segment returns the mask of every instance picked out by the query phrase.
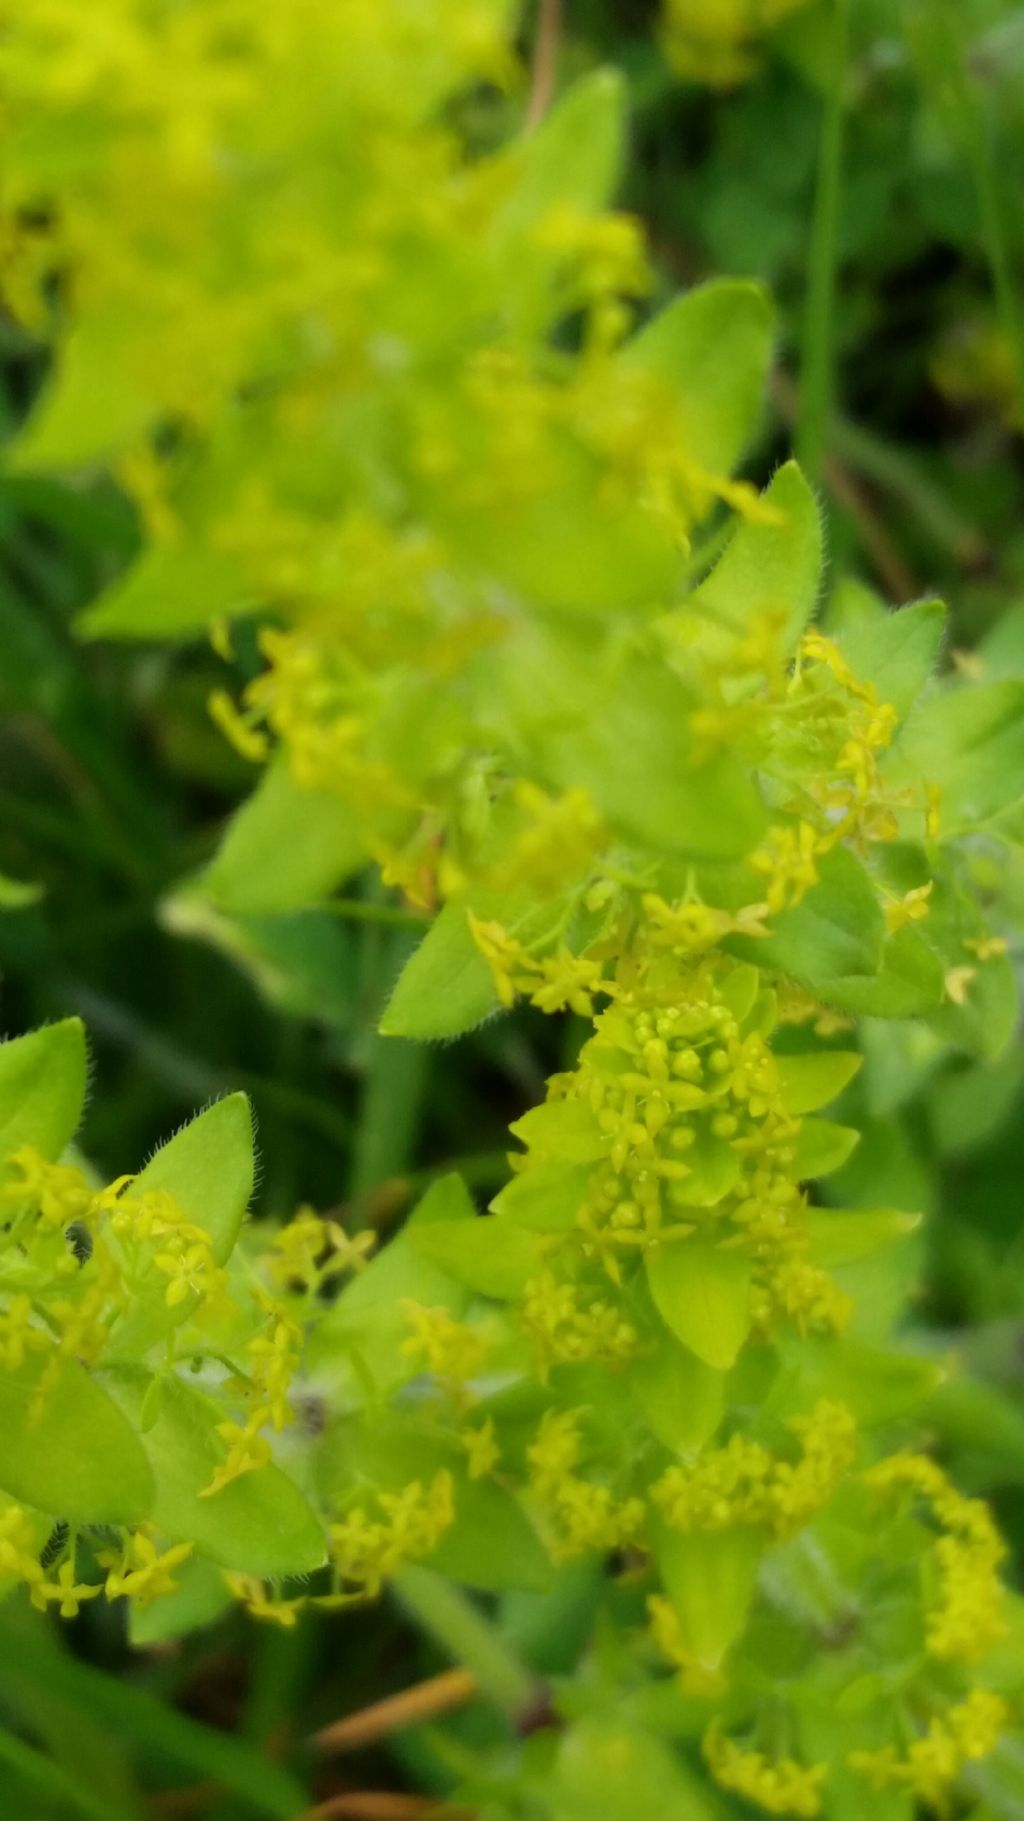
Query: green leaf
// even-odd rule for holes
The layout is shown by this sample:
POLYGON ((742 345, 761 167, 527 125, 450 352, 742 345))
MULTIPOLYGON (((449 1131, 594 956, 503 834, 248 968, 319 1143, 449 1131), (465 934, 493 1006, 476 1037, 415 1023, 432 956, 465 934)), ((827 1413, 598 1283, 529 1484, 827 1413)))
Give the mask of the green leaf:
POLYGON ((22 1145, 32 1145, 51 1161, 57 1159, 71 1140, 80 1121, 86 1088, 87 1058, 84 1028, 79 1018, 71 1018, 0 1044, 0 1161, 22 1145))
POLYGON ((443 908, 402 970, 378 1027, 383 1036, 421 1039, 452 1037, 472 1029, 502 1007, 491 968, 472 936, 464 905, 451 902, 443 908))
POLYGON ((866 1804, 864 1776, 852 1770, 847 1762, 852 1725, 868 1723, 870 1743, 880 1745, 892 1737, 892 1697, 888 1682, 870 1672, 852 1683, 848 1681, 844 1694, 854 1698, 848 1711, 841 1695, 838 1703, 809 1680, 801 1687, 796 1704, 800 1757, 807 1763, 828 1763, 828 1821, 863 1821, 867 1813, 873 1821, 911 1821, 920 1811, 911 1794, 903 1789, 872 1789, 866 1804), (870 1700, 871 1712, 866 1715, 863 1710, 865 1701, 870 1700))
POLYGON ((837 847, 820 861, 818 883, 810 889, 802 901, 779 915, 768 938, 729 937, 724 946, 743 959, 788 974, 812 990, 827 990, 830 998, 834 996, 835 982, 846 976, 872 975, 881 963, 885 926, 875 889, 865 869, 846 848, 837 847))
POLYGON ((62 1360, 37 1403, 36 1394, 51 1362, 35 1354, 19 1367, 0 1372, 0 1483, 9 1496, 76 1523, 123 1524, 139 1522, 151 1515, 154 1493, 153 1479, 142 1445, 117 1405, 76 1360, 62 1360))
POLYGON ((584 787, 612 826, 628 838, 670 854, 716 860, 735 858, 750 851, 765 827, 766 813, 748 766, 724 751, 696 762, 689 727, 691 700, 683 684, 664 664, 636 654, 613 668, 594 665, 581 641, 564 640, 559 649, 550 637, 533 650, 516 683, 524 734, 546 775, 561 788, 584 787))
POLYGON ((979 1489, 1024 1484, 1024 1413, 1015 1392, 1010 1393, 998 1387, 956 1372, 933 1384, 931 1394, 921 1413, 921 1419, 937 1434, 944 1446, 955 1449, 959 1460, 970 1460, 972 1483, 979 1489))
POLYGON ((939 788, 943 838, 967 832, 990 820, 1024 797, 1024 681, 1006 681, 948 689, 924 705, 910 720, 894 752, 890 767, 898 782, 905 775, 939 788))
POLYGON ((681 1204, 699 1207, 716 1206, 735 1187, 739 1179, 741 1165, 739 1155, 729 1140, 716 1136, 704 1128, 698 1128, 695 1141, 686 1154, 687 1176, 674 1185, 674 1192, 681 1204))
POLYGON ((759 286, 742 280, 720 279, 698 286, 669 304, 627 344, 622 356, 624 368, 654 373, 668 382, 679 404, 682 445, 688 456, 714 476, 730 475, 755 429, 772 351, 775 318, 769 298, 759 286))
POLYGON ((744 1627, 753 1596, 758 1566, 765 1547, 762 1537, 753 1529, 733 1528, 717 1532, 694 1532, 682 1536, 660 1521, 654 1525, 654 1552, 657 1568, 680 1621, 683 1638, 704 1666, 717 1667, 744 1627))
POLYGON ((841 1008, 863 1016, 896 1019, 920 1017, 940 1006, 944 995, 944 971, 940 958, 916 930, 908 926, 887 938, 882 949, 881 967, 874 973, 863 977, 850 976, 821 983, 822 996, 841 1008))
POLYGON ((545 1253, 545 1244, 542 1236, 530 1232, 508 1220, 492 1216, 474 1218, 472 1223, 463 1220, 447 1221, 418 1225, 410 1231, 409 1238, 415 1251, 441 1268, 450 1278, 476 1293, 499 1300, 511 1300, 521 1295, 527 1281, 536 1273, 545 1253))
POLYGON ((211 545, 184 543, 154 545, 146 549, 125 575, 100 595, 76 621, 76 630, 85 638, 185 639, 204 635, 214 620, 250 611, 254 605, 240 565, 236 557, 211 545))
POLYGON ((518 1501, 490 1480, 471 1481, 463 1469, 455 1469, 455 1521, 424 1565, 451 1579, 484 1591, 518 1590, 544 1592, 553 1583, 552 1563, 518 1501))
POLYGON ((413 1481, 429 1483, 440 1469, 450 1473, 453 1483, 454 1521, 423 1565, 436 1573, 486 1591, 510 1589, 545 1591, 554 1580, 550 1559, 517 1499, 490 1479, 471 1480, 463 1453, 450 1440, 427 1434, 416 1420, 390 1410, 336 1423, 329 1436, 320 1463, 328 1499, 333 1500, 353 1488, 371 1486, 382 1492, 396 1494, 413 1481))
POLYGON ((553 209, 567 206, 590 214, 604 206, 617 183, 625 149, 625 87, 617 72, 606 67, 577 80, 559 99, 532 133, 521 138, 508 156, 517 174, 513 189, 495 213, 495 231, 499 237, 531 228, 553 209))
POLYGON ((17 470, 76 468, 99 463, 139 436, 154 416, 156 408, 150 388, 139 378, 139 327, 127 318, 127 312, 107 312, 82 319, 59 347, 52 372, 15 448, 17 470))
POLYGON ((1010 1119, 1024 1087, 1024 1054, 1016 1044, 996 1062, 944 1073, 930 1088, 926 1104, 933 1141, 940 1157, 952 1157, 976 1150, 996 1137, 1010 1119))
POLYGON ((690 1770, 679 1753, 652 1731, 636 1725, 634 1713, 621 1716, 610 1711, 585 1714, 560 1732, 554 1767, 543 1777, 544 1813, 560 1821, 672 1821, 723 1821, 729 1812, 703 1779, 690 1770))
POLYGON ((142 1607, 136 1600, 130 1603, 128 1626, 129 1641, 134 1648, 143 1648, 182 1638, 216 1621, 234 1603, 222 1571, 210 1560, 201 1556, 191 1556, 173 1571, 178 1588, 142 1607))
MULTIPOLYGON (((225 1412, 210 1398, 171 1375, 164 1378, 155 1419, 146 1430, 144 1443, 156 1485, 150 1518, 173 1541, 192 1541, 200 1553, 226 1569, 273 1578, 304 1574, 322 1565, 327 1556, 323 1525, 296 1484, 274 1463, 234 1479, 212 1496, 202 1496, 226 1452, 215 1431, 225 1412)), ((110 1370, 106 1375, 112 1394, 138 1422, 152 1378, 145 1370, 125 1367, 110 1370)))
POLYGON ((1004 606, 990 629, 976 648, 976 654, 981 660, 983 677, 987 681, 1014 680, 1024 681, 1024 604, 1004 606))
POLYGON ((676 1345, 669 1336, 662 1336, 653 1350, 637 1359, 630 1367, 629 1383, 639 1409, 652 1432, 665 1446, 683 1454, 691 1453, 711 1438, 721 1421, 725 1399, 725 1379, 723 1373, 703 1363, 689 1348, 676 1345))
POLYGON ((859 1142, 860 1135, 857 1130, 815 1118, 808 1118, 803 1121, 796 1141, 794 1169, 801 1182, 824 1177, 841 1168, 847 1161, 859 1142))
POLYGON ((900 721, 905 719, 934 670, 941 648, 947 614, 942 602, 931 598, 888 612, 877 618, 865 618, 845 627, 837 639, 858 681, 873 684, 879 701, 895 708, 900 721))
POLYGON ((478 1217, 462 1179, 453 1173, 432 1184, 401 1230, 343 1290, 336 1303, 312 1333, 308 1345, 309 1370, 334 1384, 336 1397, 356 1405, 364 1401, 370 1383, 378 1396, 415 1376, 417 1369, 399 1350, 409 1330, 403 1304, 409 1299, 429 1307, 444 1307, 458 1317, 469 1301, 468 1289, 418 1250, 416 1241, 421 1227, 458 1221, 469 1227, 478 1217))
POLYGON ((220 1264, 230 1257, 252 1194, 255 1168, 252 1114, 247 1095, 238 1091, 221 1099, 194 1118, 158 1149, 131 1186, 132 1196, 160 1190, 171 1195, 188 1221, 202 1227, 210 1235, 214 1256, 220 1264))
POLYGON ((491 1211, 536 1232, 545 1233, 566 1232, 574 1226, 577 1212, 585 1196, 593 1171, 592 1165, 552 1162, 532 1165, 510 1181, 489 1204, 491 1211))
POLYGON ((750 1330, 750 1261, 733 1251, 726 1251, 701 1240, 685 1240, 664 1245, 646 1259, 648 1282, 658 1310, 669 1327, 706 1365, 724 1371, 731 1367, 750 1330))
POLYGON ((782 1055, 777 1058, 783 1104, 788 1113, 798 1117, 816 1111, 838 1097, 860 1069, 863 1059, 859 1053, 821 1050, 805 1054, 782 1055))
POLYGON ((847 1333, 840 1337, 802 1337, 783 1344, 783 1357, 792 1363, 791 1400, 792 1414, 800 1414, 822 1397, 847 1404, 859 1425, 866 1427, 892 1423, 912 1412, 920 1419, 922 1404, 943 1377, 943 1367, 932 1358, 869 1344, 847 1333))
POLYGON ((871 1255, 912 1233, 921 1223, 922 1215, 890 1209, 858 1209, 847 1211, 811 1208, 804 1217, 809 1243, 808 1256, 813 1263, 828 1268, 843 1265, 871 1255))
MULTIPOLYGON (((224 1264, 233 1250, 252 1193, 255 1167, 251 1108, 246 1094, 236 1092, 215 1103, 162 1145, 130 1186, 132 1196, 160 1190, 170 1195, 188 1221, 209 1233, 216 1262, 224 1264)), ((194 1311, 199 1300, 194 1294, 171 1306, 166 1301, 166 1279, 155 1278, 151 1288, 138 1292, 113 1328, 110 1358, 120 1361, 140 1359, 194 1311)))
MULTIPOLYGON (((997 1061, 1013 1040, 1018 1024, 1020 997, 1015 966, 1009 955, 987 957, 967 982, 963 1002, 958 1004, 948 998, 930 1018, 931 1029, 961 1051, 990 1063, 997 1061)), ((960 955, 971 960, 961 947, 960 955)))
POLYGON ((365 861, 356 811, 340 797, 328 792, 302 789, 294 783, 286 755, 275 757, 257 787, 230 822, 217 854, 195 885, 218 909, 243 915, 271 915, 319 903, 365 861))
POLYGON ((710 574, 686 600, 685 613, 706 614, 739 635, 756 619, 786 615, 779 636, 782 650, 789 650, 813 613, 820 582, 822 547, 820 512, 814 494, 796 463, 790 462, 781 467, 762 496, 763 503, 783 515, 781 523, 740 522, 724 552, 710 574))
POLYGON ((608 1153, 610 1141, 598 1124, 597 1115, 587 1102, 575 1098, 544 1101, 511 1124, 510 1130, 535 1156, 544 1156, 568 1162, 595 1162, 608 1153))

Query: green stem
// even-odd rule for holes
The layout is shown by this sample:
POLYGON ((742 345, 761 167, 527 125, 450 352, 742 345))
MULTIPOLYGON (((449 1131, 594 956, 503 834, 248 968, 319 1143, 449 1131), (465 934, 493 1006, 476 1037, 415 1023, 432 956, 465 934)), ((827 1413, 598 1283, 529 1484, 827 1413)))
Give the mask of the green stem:
POLYGON ((831 78, 823 115, 810 252, 808 289, 803 334, 797 453, 810 480, 820 482, 834 390, 834 340, 832 330, 838 250, 838 226, 844 140, 844 97, 848 47, 850 0, 834 0, 834 12, 831 78))
POLYGON ((482 1692, 514 1721, 521 1719, 538 1702, 538 1682, 472 1600, 458 1588, 427 1569, 410 1565, 395 1578, 395 1590, 400 1602, 428 1635, 475 1676, 482 1692))
POLYGON ((351 1199, 360 1201, 387 1180, 402 1174, 415 1151, 429 1072, 429 1053, 425 1045, 379 1035, 376 1028, 381 1008, 414 944, 409 932, 381 928, 371 924, 363 932, 360 957, 360 992, 362 1013, 368 1027, 364 1034, 364 1070, 358 1122, 353 1145, 349 1191, 351 1199))
POLYGON ((1018 409, 1024 417, 1024 323, 1014 279, 1010 245, 988 124, 969 76, 961 31, 948 0, 934 0, 933 14, 946 46, 952 96, 967 158, 977 194, 982 236, 989 265, 997 314, 1014 363, 1018 409))

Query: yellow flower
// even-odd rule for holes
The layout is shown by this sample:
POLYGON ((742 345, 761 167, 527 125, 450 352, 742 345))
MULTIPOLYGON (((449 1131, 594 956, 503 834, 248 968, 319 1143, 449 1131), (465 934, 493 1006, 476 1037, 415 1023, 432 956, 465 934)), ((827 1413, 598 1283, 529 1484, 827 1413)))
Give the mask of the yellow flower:
POLYGON ((35 1317, 32 1299, 22 1292, 11 1296, 5 1308, 0 1307, 0 1362, 7 1370, 16 1371, 23 1363, 29 1352, 46 1351, 52 1344, 51 1338, 35 1317))
POLYGON ((1005 938, 989 934, 973 938, 965 938, 963 946, 975 955, 978 960, 983 962, 990 959, 1005 956, 1009 949, 1005 938))
POLYGON ((701 1746, 710 1772, 720 1786, 774 1815, 799 1817, 811 1821, 822 1813, 822 1791, 828 1767, 821 1764, 808 1767, 789 1757, 771 1758, 757 1750, 744 1747, 727 1737, 716 1720, 706 1732, 701 1746))
POLYGON ((38 1559, 37 1537, 31 1518, 20 1506, 10 1503, 0 1509, 0 1578, 16 1577, 30 1587, 43 1581, 44 1572, 38 1559))
POLYGON ((850 1752, 848 1761, 853 1769, 865 1776, 874 1788, 901 1787, 943 1815, 947 1814, 949 1791, 967 1764, 981 1760, 991 1753, 1009 1717, 1008 1705, 999 1695, 977 1687, 963 1701, 932 1717, 924 1734, 913 1740, 904 1750, 894 1746, 850 1752))
POLYGON ((410 1300, 403 1302, 403 1312, 413 1332, 401 1343, 401 1351, 429 1372, 458 1386, 462 1386, 480 1370, 487 1352, 485 1340, 472 1329, 457 1320, 444 1307, 426 1308, 410 1300))
POLYGON ((57 1604, 60 1616, 64 1618, 76 1618, 82 1603, 98 1596, 102 1591, 102 1586, 79 1583, 75 1581, 75 1566, 73 1560, 69 1559, 61 1564, 55 1580, 43 1579, 32 1583, 30 1595, 32 1604, 45 1611, 49 1603, 57 1604))
POLYGON ((50 1162, 31 1146, 21 1146, 9 1155, 8 1162, 11 1174, 2 1191, 2 1199, 15 1204, 28 1203, 36 1208, 42 1225, 51 1229, 64 1228, 74 1223, 88 1221, 93 1213, 95 1197, 81 1171, 74 1167, 50 1162))
POLYGON ((519 942, 498 922, 478 919, 472 912, 467 912, 467 919, 474 942, 491 968, 500 1001, 507 1006, 513 1005, 523 974, 535 971, 530 958, 519 942))
POLYGON ((636 1495, 618 1499, 610 1487, 581 1477, 574 1470, 582 1456, 582 1441, 579 1429, 580 1412, 547 1410, 527 1453, 530 1472, 530 1488, 550 1526, 549 1548, 554 1560, 563 1561, 588 1552, 607 1553, 637 1541, 645 1515, 644 1501, 636 1495))
POLYGON ((474 1481, 490 1474, 501 1459, 501 1452, 496 1440, 493 1419, 489 1417, 475 1429, 463 1430, 459 1439, 467 1455, 469 1477, 474 1481))
POLYGON ((194 1546, 191 1542, 175 1544, 161 1554, 151 1534, 141 1529, 132 1532, 128 1538, 122 1558, 109 1568, 104 1590, 108 1599, 123 1597, 136 1600, 143 1607, 159 1596, 175 1591, 178 1584, 173 1578, 173 1569, 190 1556, 194 1546))
POLYGON ((249 1615, 258 1621, 271 1623, 288 1630, 295 1628, 299 1614, 308 1603, 307 1597, 302 1595, 286 1600, 275 1595, 258 1576, 226 1572, 224 1578, 231 1593, 242 1602, 249 1615))
POLYGON ((929 881, 926 885, 908 890, 902 897, 887 899, 884 904, 884 911, 886 926, 890 933, 896 933, 911 922, 923 919, 928 915, 930 898, 934 888, 934 881, 929 881))
POLYGON ((938 1465, 925 1455, 898 1453, 880 1462, 866 1473, 868 1484, 882 1496, 920 1498, 940 1531, 931 1551, 926 1617, 926 1643, 929 1654, 943 1661, 976 1662, 1003 1636, 1006 1628, 1003 1612, 1004 1596, 999 1570, 1007 1552, 987 1506, 982 1500, 965 1497, 956 1490, 938 1465))
POLYGON ((578 1288, 570 1282, 558 1282, 551 1272, 547 1271, 529 1281, 524 1288, 520 1317, 536 1346, 542 1376, 546 1377, 550 1365, 557 1361, 601 1360, 610 1364, 621 1364, 635 1355, 639 1344, 636 1329, 611 1302, 596 1298, 582 1305, 578 1288))
POLYGON ((372 1598, 379 1593, 384 1581, 405 1563, 429 1556, 455 1519, 452 1476, 444 1469, 437 1471, 429 1485, 414 1480, 397 1494, 378 1492, 363 1495, 363 1503, 354 1506, 347 1515, 329 1526, 330 1555, 335 1582, 334 1602, 372 1598))
POLYGON ((244 1426, 230 1420, 216 1425, 216 1433, 229 1444, 226 1458, 216 1468, 209 1482, 199 1493, 199 1497, 213 1497, 232 1481, 249 1472, 257 1471, 271 1460, 271 1447, 261 1432, 271 1412, 261 1407, 251 1413, 244 1426))
POLYGON ((722 1447, 705 1451, 692 1465, 671 1465, 651 1489, 651 1497, 670 1526, 683 1532, 752 1527, 766 1530, 780 1540, 802 1528, 827 1504, 852 1465, 856 1447, 856 1427, 850 1412, 842 1405, 820 1400, 807 1416, 791 1418, 787 1426, 798 1438, 800 1451, 795 1461, 776 1456, 761 1444, 737 1433, 722 1447))
POLYGON ((777 826, 770 828, 763 844, 751 856, 750 864, 767 878, 767 904, 769 912, 776 913, 799 902, 818 879, 817 861, 822 845, 819 835, 810 823, 802 820, 796 828, 777 826))
POLYGON ((319 1216, 309 1207, 301 1207, 290 1222, 280 1228, 274 1238, 274 1247, 270 1262, 271 1275, 283 1286, 300 1285, 305 1291, 315 1291, 324 1283, 348 1270, 356 1273, 365 1268, 369 1253, 376 1243, 376 1234, 369 1229, 350 1236, 338 1222, 319 1216))
POLYGON ((977 973, 977 968, 967 965, 960 965, 948 969, 945 975, 945 991, 951 1002, 958 1006, 964 1006, 967 1001, 969 988, 977 973))

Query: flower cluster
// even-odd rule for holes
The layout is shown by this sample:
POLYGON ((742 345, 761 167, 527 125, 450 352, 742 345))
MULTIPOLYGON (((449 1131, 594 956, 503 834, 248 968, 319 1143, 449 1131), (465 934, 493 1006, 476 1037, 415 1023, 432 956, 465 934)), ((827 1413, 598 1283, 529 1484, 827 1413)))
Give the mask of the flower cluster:
POLYGON ((584 1452, 578 1412, 553 1409, 546 1411, 536 1435, 526 1451, 530 1472, 528 1485, 549 1527, 549 1544, 554 1560, 563 1561, 584 1553, 616 1551, 637 1540, 645 1514, 644 1500, 636 1496, 617 1497, 611 1487, 577 1473, 584 1452))
POLYGON ((0 1511, 0 1581, 21 1583, 28 1591, 32 1604, 43 1612, 54 1606, 62 1618, 76 1617, 81 1605, 103 1594, 110 1601, 124 1598, 143 1608, 162 1595, 174 1592, 178 1585, 173 1572, 193 1554, 193 1543, 184 1542, 161 1548, 159 1535, 152 1526, 145 1525, 124 1529, 118 1549, 95 1546, 90 1552, 89 1579, 79 1579, 79 1542, 66 1524, 59 1525, 46 1540, 39 1515, 11 1502, 0 1511))
POLYGON ((583 1302, 579 1288, 573 1282, 559 1282, 549 1270, 525 1285, 520 1317, 536 1348, 539 1369, 543 1377, 554 1362, 599 1360, 609 1364, 623 1363, 636 1355, 639 1345, 637 1330, 613 1303, 602 1296, 583 1302))
POLYGON ((78 1167, 49 1161, 31 1146, 18 1147, 8 1158, 5 1182, 0 1192, 7 1214, 0 1241, 0 1332, 6 1369, 17 1370, 31 1354, 47 1364, 35 1393, 41 1401, 63 1358, 99 1362, 115 1342, 118 1322, 128 1317, 133 1299, 146 1291, 157 1292, 168 1310, 187 1308, 191 1321, 201 1323, 222 1313, 227 1305, 226 1280, 214 1257, 208 1230, 186 1217, 171 1195, 161 1189, 132 1193, 132 1179, 124 1176, 105 1188, 95 1190, 78 1167))
POLYGON ((334 1583, 333 1598, 339 1602, 371 1598, 378 1594, 385 1580, 406 1563, 428 1556, 454 1521, 452 1477, 442 1469, 428 1485, 414 1480, 398 1493, 377 1492, 356 1504, 342 1519, 330 1526, 330 1552, 334 1583))
MULTIPOLYGON (((766 1023, 771 1014, 754 970, 725 962, 719 955, 681 964, 655 950, 645 956, 643 929, 637 942, 601 989, 613 1002, 595 1018, 594 1036, 583 1046, 576 1071, 552 1079, 548 1102, 517 1127, 530 1146, 526 1156, 512 1159, 519 1173, 508 1201, 526 1213, 533 1188, 546 1195, 555 1169, 562 1171, 572 1210, 578 1269, 595 1260, 614 1285, 622 1286, 645 1258, 696 1239, 714 1242, 751 1262, 754 1320, 767 1333, 782 1319, 803 1329, 841 1330, 849 1313, 848 1300, 808 1258, 800 1149, 801 1119, 788 1110, 784 1075, 770 1045, 766 1023)), ((528 1292, 527 1325, 556 1335, 571 1313, 572 1286, 547 1277, 528 1292)), ((609 1312, 600 1319, 616 1350, 629 1343, 629 1322, 620 1333, 609 1312)))
POLYGON ((652 1490, 652 1498, 670 1525, 683 1532, 744 1527, 762 1528, 781 1539, 803 1527, 827 1504, 851 1466, 855 1456, 856 1428, 850 1412, 840 1405, 820 1403, 805 1417, 790 1418, 789 1426, 798 1439, 801 1450, 795 1462, 775 1455, 761 1445, 737 1434, 723 1447, 706 1451, 692 1467, 672 1466, 652 1490))
POLYGON ((867 1476, 874 1491, 889 1499, 921 1500, 939 1531, 923 1566, 927 1594, 926 1645, 929 1653, 940 1661, 978 1662, 1005 1633, 1004 1590, 998 1572, 1007 1552, 987 1506, 981 1500, 960 1495, 937 1464, 925 1455, 896 1454, 880 1462, 867 1476))
POLYGON ((765 35, 805 4, 807 0, 664 0, 660 31, 662 46, 670 66, 681 78, 721 89, 733 88, 747 80, 757 67, 760 42, 765 35))
POLYGON ((1010 1716, 1006 1700, 986 1689, 975 1689, 961 1702, 932 1718, 921 1735, 911 1740, 904 1750, 891 1745, 872 1751, 857 1751, 850 1754, 851 1766, 865 1776, 874 1789, 903 1788, 942 1815, 949 1812, 949 1792, 966 1765, 989 1756, 1010 1716))
POLYGON ((714 1724, 704 1737, 704 1756, 712 1776, 721 1787, 742 1797, 769 1814, 805 1818, 811 1821, 822 1813, 821 1790, 827 1771, 825 1764, 806 1767, 791 1757, 771 1758, 762 1752, 739 1744, 714 1724))
MULTIPOLYGON (((844 1162, 857 1133, 815 1118, 853 1079, 859 1056, 831 1042, 854 1018, 976 1011, 980 970, 1005 959, 981 920, 957 843, 982 817, 953 790, 950 817, 915 743, 910 710, 926 694, 942 628, 926 602, 893 617, 869 598, 854 625, 813 618, 821 536, 814 495, 791 464, 762 493, 729 477, 752 427, 771 349, 770 312, 753 286, 705 286, 644 319, 655 283, 636 222, 606 208, 621 128, 617 83, 599 75, 577 86, 534 134, 488 149, 519 76, 506 0, 304 0, 262 11, 248 1, 24 0, 0 35, 7 146, 0 200, 3 297, 25 327, 54 346, 51 375, 18 452, 25 467, 110 468, 137 508, 142 556, 90 611, 92 633, 204 635, 230 665, 233 619, 255 614, 256 674, 215 693, 211 712, 263 778, 197 891, 244 917, 249 866, 306 906, 366 860, 414 906, 442 911, 396 987, 385 1030, 447 1037, 517 999, 588 1026, 542 1103, 515 1122, 511 1179, 482 1219, 450 1178, 390 1249, 304 1207, 281 1229, 239 1233, 253 1176, 249 1114, 214 1106, 135 1177, 97 1188, 64 1151, 75 1121, 40 1122, 26 1087, 28 1138, 0 1160, 0 1368, 13 1383, 0 1573, 67 1617, 102 1595, 143 1604, 210 1559, 255 1618, 292 1627, 306 1604, 340 1608, 372 1597, 409 1563, 453 1563, 491 1588, 589 1554, 646 1601, 655 1641, 698 1715, 687 1737, 720 1787, 771 1814, 826 1814, 835 1755, 805 1751, 788 1665, 851 1714, 842 1769, 940 1808, 1010 1717, 1001 1695, 963 1680, 1000 1634, 1000 1543, 988 1513, 920 1455, 886 1456, 871 1424, 908 1362, 847 1333, 857 1309, 843 1270, 906 1231, 898 1212, 813 1206, 814 1183, 844 1162), (63 1498, 45 1459, 70 1410, 101 1467, 63 1498), (326 836, 315 884, 292 842, 313 804, 326 836), (690 543, 713 510, 736 517, 715 564, 690 543), (784 1651, 764 1652, 765 1621, 781 1612, 784 1651), (81 158, 67 160, 67 117, 84 123, 81 158)), ((669 0, 665 41, 680 72, 729 85, 798 0, 669 0)))

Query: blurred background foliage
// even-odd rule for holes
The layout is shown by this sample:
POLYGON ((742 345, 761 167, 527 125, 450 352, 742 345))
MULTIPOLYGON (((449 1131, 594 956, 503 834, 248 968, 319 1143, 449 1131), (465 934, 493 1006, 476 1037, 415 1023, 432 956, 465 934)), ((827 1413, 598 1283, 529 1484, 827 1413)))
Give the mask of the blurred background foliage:
MULTIPOLYGON (((462 125, 483 146, 516 129, 549 89, 602 62, 618 66, 630 87, 633 144, 625 206, 646 220, 667 291, 716 273, 759 276, 777 296, 781 325, 774 382, 748 472, 762 482, 795 440, 826 501, 832 581, 858 577, 893 602, 938 592, 953 609, 952 661, 992 678, 1024 678, 1024 217, 1024 7, 1002 0, 565 0, 525 11, 521 92, 467 97, 462 125)), ((252 1094, 265 1162, 257 1209, 286 1214, 298 1202, 351 1207, 387 1228, 436 1171, 455 1163, 481 1191, 503 1180, 506 1128, 578 1039, 573 1024, 518 1011, 437 1054, 374 1034, 380 1011, 420 921, 367 877, 331 908, 195 932, 168 903, 172 887, 206 860, 252 774, 211 723, 205 704, 219 667, 208 649, 85 644, 72 633, 74 615, 129 562, 139 540, 131 509, 106 478, 71 483, 0 472, 0 957, 3 1025, 10 1033, 77 1011, 92 1031, 96 1084, 83 1147, 105 1173, 133 1167, 196 1106, 236 1086, 252 1094)), ((314 1727, 443 1664, 391 1606, 286 1633, 254 1628, 237 1613, 112 1680, 128 1661, 116 1614, 92 1605, 63 1637, 12 1605, 0 1608, 0 1706, 15 1730, 0 1733, 0 1802, 12 1816, 295 1815, 321 1790, 442 1786, 469 1751, 502 1741, 501 1723, 479 1708, 438 1730, 412 1731, 324 1779, 301 1746, 314 1727), (254 1754, 269 1739, 272 1766, 254 1754)), ((867 1066, 841 1115, 866 1133, 834 1193, 847 1206, 870 1194, 930 1214, 918 1255, 914 1320, 920 1346, 963 1366, 934 1398, 934 1427, 964 1485, 993 1497, 1018 1559, 1024 1547, 1024 1054, 979 1039, 975 1057, 954 1059, 931 1032, 867 1024, 867 1066)), ((594 1583, 574 1569, 544 1615, 524 1598, 506 1600, 505 1622, 538 1669, 568 1673, 590 1628, 594 1583)), ((44 376, 42 357, 14 324, 0 320, 0 429, 7 438, 24 418, 44 376)), ((575 1698, 585 1726, 597 1724, 611 1668, 598 1651, 575 1698)), ((565 1815, 596 1815, 585 1787, 569 1763, 565 1815)), ((1024 1815, 1020 1790, 991 1812, 1024 1815)))

